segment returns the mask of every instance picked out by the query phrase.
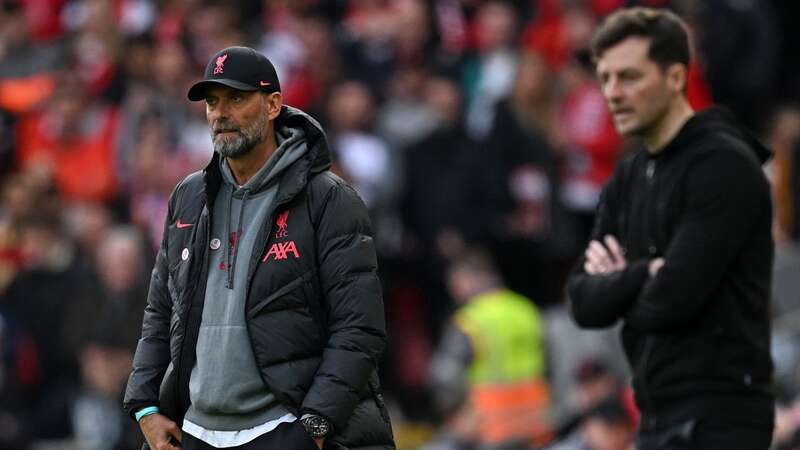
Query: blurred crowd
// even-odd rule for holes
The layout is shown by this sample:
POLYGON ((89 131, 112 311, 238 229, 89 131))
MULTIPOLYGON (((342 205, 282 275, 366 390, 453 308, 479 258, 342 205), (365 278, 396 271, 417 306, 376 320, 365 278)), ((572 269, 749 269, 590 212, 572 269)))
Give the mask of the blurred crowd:
POLYGON ((638 415, 632 403, 615 330, 579 331, 567 315, 562 283, 585 244, 601 188, 621 154, 635 147, 617 136, 594 77, 587 44, 600 19, 618 7, 637 5, 672 8, 691 23, 696 50, 690 73, 689 96, 695 108, 724 103, 776 152, 768 171, 775 198, 774 350, 779 404, 774 449, 800 448, 800 133, 800 35, 794 23, 800 8, 788 0, 0 0, 0 449, 139 449, 139 428, 121 411, 121 398, 140 327, 152 261, 161 238, 168 196, 177 181, 205 165, 213 151, 202 104, 187 102, 185 94, 216 50, 232 45, 248 45, 266 54, 277 67, 285 103, 305 110, 323 123, 334 155, 334 170, 354 186, 368 205, 375 228, 390 336, 382 373, 400 448, 630 450, 638 415), (515 429, 508 416, 525 421, 515 429))

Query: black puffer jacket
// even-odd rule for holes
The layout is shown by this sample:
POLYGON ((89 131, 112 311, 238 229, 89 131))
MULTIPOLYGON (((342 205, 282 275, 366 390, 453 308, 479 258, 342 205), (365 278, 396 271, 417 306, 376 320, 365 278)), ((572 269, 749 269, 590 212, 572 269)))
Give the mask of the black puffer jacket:
MULTIPOLYGON (((388 415, 381 395, 375 366, 385 346, 385 320, 371 227, 365 206, 353 189, 328 171, 330 158, 324 133, 315 121, 300 111, 286 106, 276 120, 281 126, 303 127, 310 150, 285 171, 272 210, 258 232, 256 249, 250 260, 246 315, 252 348, 263 382, 282 404, 297 415, 309 412, 324 416, 334 424, 335 434, 328 440, 332 448, 363 449, 394 449, 393 439, 388 415)), ((143 326, 123 404, 129 414, 144 406, 155 405, 180 425, 189 404, 189 377, 195 362, 195 350, 202 314, 209 242, 210 214, 221 180, 217 153, 204 171, 192 174, 179 184, 171 196, 163 241, 153 271, 143 326)))
POLYGON ((632 369, 636 400, 643 413, 643 426, 657 426, 658 418, 667 422, 703 417, 772 427, 773 396, 771 392, 772 366, 769 348, 770 339, 769 304, 773 249, 771 230, 772 210, 768 183, 759 165, 770 156, 768 150, 737 126, 725 110, 715 109, 696 114, 656 157, 643 150, 623 160, 605 188, 592 238, 600 241, 607 233, 618 237, 627 254, 628 268, 610 275, 587 275, 579 264, 567 285, 574 319, 584 327, 602 327, 624 319, 623 342, 632 369), (648 260, 664 256, 665 264, 654 278, 648 275, 648 260))

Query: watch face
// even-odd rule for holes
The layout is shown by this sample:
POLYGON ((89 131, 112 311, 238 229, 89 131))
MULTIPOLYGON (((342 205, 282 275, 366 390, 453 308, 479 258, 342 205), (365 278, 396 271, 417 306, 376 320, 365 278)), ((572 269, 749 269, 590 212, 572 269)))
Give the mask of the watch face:
POLYGON ((328 422, 325 418, 318 416, 312 416, 301 420, 302 423, 307 432, 314 438, 325 437, 330 431, 330 426, 328 422))

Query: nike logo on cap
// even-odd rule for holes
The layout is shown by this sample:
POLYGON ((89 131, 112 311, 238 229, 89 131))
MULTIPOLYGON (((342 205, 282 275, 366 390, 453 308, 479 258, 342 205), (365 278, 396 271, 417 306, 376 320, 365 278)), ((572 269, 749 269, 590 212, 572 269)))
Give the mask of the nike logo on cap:
POLYGON ((260 81, 260 86, 264 87, 269 86, 272 84, 269 82, 264 81, 260 81))
POLYGON ((191 223, 182 223, 179 218, 178 221, 176 223, 176 227, 180 229, 181 228, 185 228, 193 226, 193 224, 191 223))

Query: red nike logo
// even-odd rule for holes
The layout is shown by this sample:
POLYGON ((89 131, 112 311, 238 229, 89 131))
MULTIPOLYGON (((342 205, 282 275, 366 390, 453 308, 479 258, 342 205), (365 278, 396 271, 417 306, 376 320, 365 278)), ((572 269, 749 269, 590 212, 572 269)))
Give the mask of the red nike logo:
POLYGON ((260 85, 263 87, 270 86, 271 84, 270 82, 260 81, 260 85))
POLYGON ((182 223, 179 218, 178 221, 176 223, 176 227, 179 228, 185 228, 193 226, 193 224, 191 223, 182 223))

